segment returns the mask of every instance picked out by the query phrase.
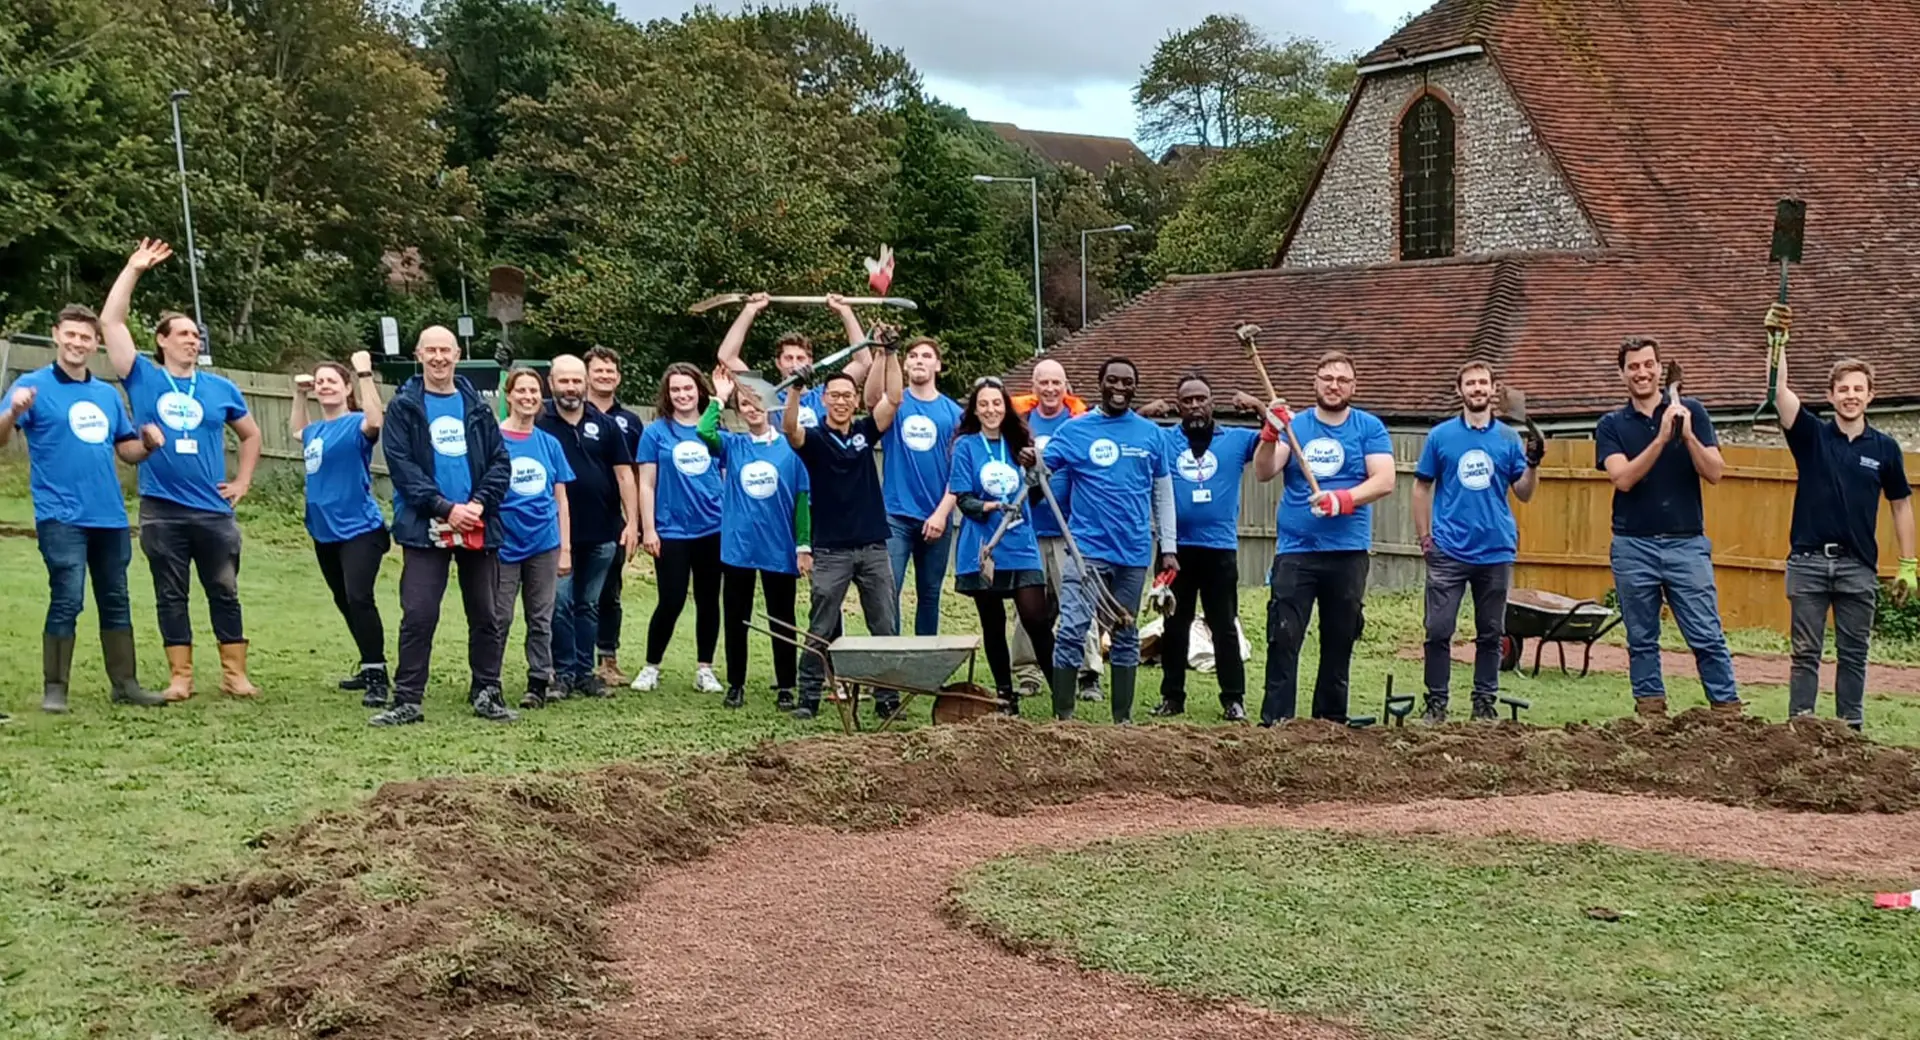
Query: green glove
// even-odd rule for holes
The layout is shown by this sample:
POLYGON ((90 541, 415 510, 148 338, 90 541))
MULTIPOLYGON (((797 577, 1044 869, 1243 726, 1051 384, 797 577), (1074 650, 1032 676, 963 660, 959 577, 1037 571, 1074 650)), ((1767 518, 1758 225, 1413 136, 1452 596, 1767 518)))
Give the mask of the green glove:
POLYGON ((1915 558, 1900 558, 1895 581, 1896 587, 1903 586, 1908 593, 1912 593, 1920 583, 1920 561, 1915 558))

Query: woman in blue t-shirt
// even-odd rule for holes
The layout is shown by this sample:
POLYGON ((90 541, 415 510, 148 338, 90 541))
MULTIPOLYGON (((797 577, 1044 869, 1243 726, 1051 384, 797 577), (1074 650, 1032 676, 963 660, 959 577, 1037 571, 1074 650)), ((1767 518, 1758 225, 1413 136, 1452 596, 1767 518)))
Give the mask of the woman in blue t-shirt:
POLYGON ((956 508, 962 514, 955 565, 955 590, 973 598, 979 615, 986 654, 1004 714, 1018 715, 1018 701, 1012 679, 1004 602, 1011 599, 1039 661, 1052 661, 1054 621, 1035 533, 1025 516, 1016 517, 1001 531, 1007 508, 1026 500, 1027 478, 1017 459, 1032 441, 1022 418, 1011 413, 1002 381, 989 377, 976 382, 955 432, 948 493, 934 514, 945 518, 956 508), (982 551, 999 534, 991 552, 991 577, 982 565, 982 551))
POLYGON ((311 375, 296 375, 289 430, 302 443, 305 466, 305 520, 325 580, 357 646, 360 659, 358 674, 340 685, 345 689, 363 691, 364 707, 385 707, 389 688, 382 620, 373 590, 381 564, 391 545, 386 524, 372 493, 371 458, 383 422, 383 405, 367 351, 353 353, 350 368, 331 361, 319 364, 311 375), (309 423, 308 395, 319 402, 322 419, 309 423))
POLYGON ((657 689, 660 677, 659 666, 672 637, 691 582, 696 608, 696 691, 706 693, 722 691, 711 666, 720 628, 720 586, 721 478, 706 445, 698 437, 697 424, 710 399, 705 376, 693 365, 682 362, 669 365, 662 374, 656 409, 657 418, 645 428, 636 458, 643 549, 656 558, 657 602, 648 626, 646 665, 632 685, 637 690, 657 689))
MULTIPOLYGON (((752 390, 736 384, 724 366, 714 372, 715 397, 706 407, 698 423, 698 435, 718 461, 724 483, 721 540, 726 636, 726 707, 738 708, 743 705, 747 665, 747 626, 751 621, 756 573, 761 584, 772 631, 796 637, 795 604, 798 576, 812 573, 809 472, 781 432, 771 425, 769 413, 752 390), (745 434, 722 431, 718 425, 723 401, 730 399, 749 432, 745 434)), ((790 641, 772 639, 778 709, 783 712, 794 710, 797 648, 790 641)))
POLYGON ((508 373, 502 387, 509 414, 501 421, 501 434, 511 461, 509 487, 499 509, 502 532, 494 606, 500 637, 497 645, 503 659, 517 602, 522 600, 528 629, 525 643, 528 677, 520 708, 537 709, 565 694, 553 685, 553 618, 558 578, 572 570, 568 503, 565 485, 576 479, 559 439, 534 425, 543 408, 543 382, 536 371, 518 366, 508 373))

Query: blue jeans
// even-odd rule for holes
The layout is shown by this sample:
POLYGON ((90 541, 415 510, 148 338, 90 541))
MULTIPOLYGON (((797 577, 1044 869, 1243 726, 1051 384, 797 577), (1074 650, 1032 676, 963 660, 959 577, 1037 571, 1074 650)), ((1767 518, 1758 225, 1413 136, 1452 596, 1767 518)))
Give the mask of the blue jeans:
POLYGON ((572 547, 572 573, 559 577, 556 586, 552 626, 553 667, 556 677, 566 680, 580 680, 593 673, 599 621, 599 601, 618 549, 617 541, 572 547))
POLYGON ((128 528, 84 528, 61 522, 49 521, 36 524, 38 546, 48 569, 50 596, 44 633, 61 639, 75 636, 77 620, 84 609, 85 588, 90 574, 102 632, 132 629, 127 573, 131 558, 131 540, 128 528))
POLYGON ((899 591, 903 589, 907 563, 911 557, 915 571, 917 602, 913 633, 919 636, 938 635, 940 617, 939 602, 948 565, 956 518, 952 518, 939 539, 928 541, 922 534, 924 521, 898 515, 889 515, 891 533, 886 544, 896 591, 894 614, 899 615, 899 591))
MULTIPOLYGON (((1083 667, 1083 647, 1095 616, 1097 598, 1070 555, 1063 571, 1061 597, 1061 614, 1052 664, 1055 669, 1079 669, 1083 667)), ((1096 559, 1087 559, 1086 564, 1103 580, 1114 599, 1125 608, 1138 609, 1146 577, 1147 568, 1123 566, 1096 559)), ((1114 667, 1137 667, 1140 663, 1138 625, 1112 628, 1110 660, 1114 667)))
POLYGON ((1622 617, 1628 638, 1631 686, 1635 698, 1665 697, 1659 645, 1661 610, 1663 597, 1695 657, 1700 679, 1711 702, 1730 703, 1739 701, 1730 654, 1723 635, 1711 557, 1711 544, 1706 537, 1646 538, 1615 535, 1612 542, 1611 563, 1622 617))

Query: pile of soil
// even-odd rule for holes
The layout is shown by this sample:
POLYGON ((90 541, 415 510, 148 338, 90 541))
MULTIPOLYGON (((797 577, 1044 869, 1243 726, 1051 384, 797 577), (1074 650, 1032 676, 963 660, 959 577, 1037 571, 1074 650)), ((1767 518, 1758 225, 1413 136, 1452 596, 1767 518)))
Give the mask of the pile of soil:
POLYGON ((1251 806, 1328 802, 1383 803, 1576 791, 1667 796, 1733 805, 1831 813, 1906 812, 1920 807, 1920 767, 1910 752, 1869 743, 1831 721, 1800 720, 1781 726, 1696 712, 1665 721, 1538 729, 1512 723, 1424 730, 1355 730, 1304 722, 1273 730, 1034 725, 1008 719, 874 736, 814 738, 660 766, 621 765, 579 774, 411 782, 386 786, 359 810, 326 816, 264 841, 260 867, 226 883, 180 887, 140 908, 144 918, 190 948, 182 982, 207 993, 215 1014, 236 1031, 270 1027, 299 1036, 386 1040, 438 1037, 572 1037, 592 1034, 595 1009, 622 998, 604 918, 648 879, 709 854, 717 844, 766 823, 868 831, 903 827, 963 809, 1005 816, 1098 796, 1152 795, 1251 806))

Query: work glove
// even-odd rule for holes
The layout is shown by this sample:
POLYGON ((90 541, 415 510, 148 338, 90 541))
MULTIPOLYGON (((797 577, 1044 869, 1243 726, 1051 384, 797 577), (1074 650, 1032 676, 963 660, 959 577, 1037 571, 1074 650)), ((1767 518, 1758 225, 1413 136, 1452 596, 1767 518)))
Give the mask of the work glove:
POLYGON ((1312 514, 1318 517, 1329 518, 1352 515, 1356 509, 1351 490, 1347 489, 1323 491, 1311 498, 1310 507, 1312 514))

